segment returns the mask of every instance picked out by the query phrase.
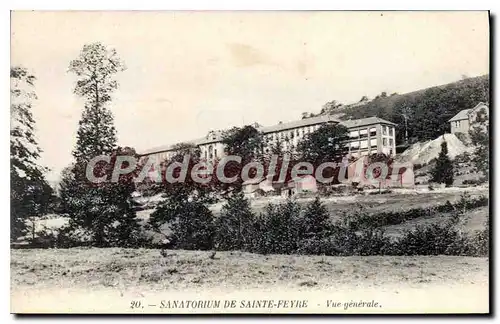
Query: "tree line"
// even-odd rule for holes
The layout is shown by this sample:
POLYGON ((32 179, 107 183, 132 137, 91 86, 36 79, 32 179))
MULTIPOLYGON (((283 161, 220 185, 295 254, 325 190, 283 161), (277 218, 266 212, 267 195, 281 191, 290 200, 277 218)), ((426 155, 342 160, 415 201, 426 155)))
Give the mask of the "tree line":
POLYGON ((449 132, 450 126, 448 121, 461 110, 473 108, 480 102, 489 103, 489 93, 490 85, 489 74, 477 77, 468 78, 452 83, 403 94, 394 93, 388 96, 385 91, 371 100, 364 95, 358 103, 349 105, 344 105, 337 101, 333 100, 326 103, 318 114, 310 113, 302 113, 303 118, 319 115, 332 114, 339 114, 341 119, 357 119, 369 116, 376 116, 396 123, 396 143, 401 144, 405 142, 405 131, 408 132, 409 143, 432 140, 445 133, 449 132))

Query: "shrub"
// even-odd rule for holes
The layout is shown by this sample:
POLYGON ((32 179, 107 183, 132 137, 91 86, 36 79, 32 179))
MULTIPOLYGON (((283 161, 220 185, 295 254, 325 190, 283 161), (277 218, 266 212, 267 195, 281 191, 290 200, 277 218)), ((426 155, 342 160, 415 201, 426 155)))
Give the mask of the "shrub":
POLYGON ((475 256, 488 256, 489 254, 489 229, 485 229, 481 231, 480 231, 470 238, 469 245, 468 255, 475 256))
POLYGON ((299 239, 299 228, 303 227, 299 223, 300 211, 300 207, 295 201, 288 199, 285 203, 273 205, 269 204, 266 208, 264 214, 260 216, 261 225, 255 224, 255 230, 260 232, 256 237, 258 241, 257 246, 258 253, 268 254, 272 253, 283 254, 291 254, 297 251, 299 239))
POLYGON ((246 251, 252 248, 253 233, 252 228, 255 216, 252 212, 249 202, 244 196, 243 192, 239 192, 230 197, 225 205, 223 205, 220 216, 215 220, 215 246, 221 250, 242 250, 246 251))
POLYGON ((393 191, 389 189, 384 189, 386 190, 377 191, 369 192, 369 195, 374 195, 385 194, 389 194, 393 192, 393 191))
POLYGON ((395 251, 397 255, 465 255, 468 249, 468 243, 466 237, 462 235, 455 227, 457 217, 453 217, 452 220, 448 221, 443 224, 433 224, 426 226, 417 226, 414 230, 408 231, 398 240, 395 243, 395 251))
POLYGON ((478 185, 482 183, 482 181, 478 179, 477 180, 475 179, 466 179, 462 181, 462 184, 465 185, 478 185))
POLYGON ((489 236, 490 231, 489 224, 489 219, 484 224, 485 228, 474 235, 469 239, 469 246, 468 255, 475 256, 489 256, 489 243, 490 245, 489 236))
POLYGON ((176 199, 170 198, 166 199, 151 216, 150 221, 151 226, 158 231, 161 225, 168 222, 173 233, 171 238, 175 247, 180 249, 195 250, 208 250, 213 248, 214 230, 214 225, 212 212, 200 201, 187 199, 177 199, 181 197, 177 195, 176 199))
POLYGON ((313 238, 312 237, 321 239, 328 235, 331 229, 330 216, 327 209, 320 201, 319 197, 315 197, 317 198, 306 206, 305 211, 298 219, 299 231, 299 239, 313 238))
POLYGON ((382 255, 387 253, 385 252, 390 250, 390 240, 381 229, 368 228, 360 231, 355 231, 351 228, 343 227, 338 227, 332 236, 333 246, 339 251, 341 256, 360 255, 364 256, 369 255, 382 255))

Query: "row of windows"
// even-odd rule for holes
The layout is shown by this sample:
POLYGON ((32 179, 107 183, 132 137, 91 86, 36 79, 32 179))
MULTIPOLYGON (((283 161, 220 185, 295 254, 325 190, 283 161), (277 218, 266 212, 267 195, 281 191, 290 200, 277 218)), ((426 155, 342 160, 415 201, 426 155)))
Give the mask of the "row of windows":
MULTIPOLYGON (((304 137, 306 134, 311 133, 318 129, 321 125, 314 125, 299 128, 288 131, 283 131, 275 133, 270 133, 265 135, 265 139, 269 141, 275 141, 279 140, 284 142, 284 148, 289 149, 293 148, 292 145, 287 145, 285 142, 296 137, 304 137)), ((375 137, 377 133, 376 127, 370 127, 372 128, 363 129, 349 132, 349 137, 352 139, 361 139, 369 137, 375 137)), ((207 159, 213 159, 214 157, 218 157, 217 150, 213 145, 209 145, 204 151, 202 148, 203 156, 207 159)), ((381 125, 383 135, 387 135, 394 136, 394 128, 389 126, 381 125)), ((367 147, 367 141, 352 142, 349 147, 367 147)), ((171 152, 164 152, 157 155, 160 160, 164 160, 171 157, 171 152)), ((383 146, 393 146, 393 139, 383 138, 383 146)), ((376 139, 371 139, 371 146, 376 146, 376 139)), ((457 126, 458 128, 459 122, 456 123, 457 126)))
POLYGON ((383 135, 387 135, 394 136, 394 127, 392 127, 383 125, 381 126, 382 128, 382 133, 383 135))
POLYGON ((288 131, 283 131, 274 133, 270 133, 265 135, 265 139, 269 141, 275 141, 279 140, 284 141, 288 140, 293 139, 296 137, 304 137, 305 135, 306 134, 311 133, 318 129, 321 125, 314 125, 312 126, 308 126, 288 131))
POLYGON ((388 138, 383 138, 382 141, 383 141, 382 144, 383 146, 387 146, 392 147, 394 143, 392 138, 386 139, 388 138), (389 143, 389 145, 386 144, 389 143))
POLYGON ((352 131, 350 132, 349 137, 354 139, 355 138, 364 138, 368 137, 368 133, 370 137, 375 137, 376 135, 376 127, 373 127, 369 129, 364 129, 352 131))
MULTIPOLYGON (((359 148, 367 148, 368 146, 368 142, 367 140, 364 140, 360 141, 356 141, 349 143, 349 146, 354 149, 359 148)), ((391 138, 383 138, 382 141, 382 145, 392 147, 394 143, 393 139, 391 138)), ((377 147, 377 139, 370 139, 370 147, 377 147)))

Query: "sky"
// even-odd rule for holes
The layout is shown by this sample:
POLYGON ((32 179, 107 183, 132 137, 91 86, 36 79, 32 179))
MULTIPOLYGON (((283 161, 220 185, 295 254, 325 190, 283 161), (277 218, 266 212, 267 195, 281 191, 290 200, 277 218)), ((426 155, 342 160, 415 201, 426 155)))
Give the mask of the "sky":
POLYGON ((115 76, 120 85, 109 107, 114 115, 119 145, 133 147, 139 151, 154 147, 202 137, 210 131, 257 122, 263 126, 299 119, 302 112, 318 112, 324 103, 334 100, 344 103, 356 102, 365 95, 371 98, 384 91, 402 93, 456 81, 465 76, 472 77, 489 73, 489 25, 487 12, 301 12, 153 12, 27 12, 16 11, 11 14, 11 65, 20 65, 29 69, 37 78, 35 90, 38 98, 33 107, 39 144, 43 152, 39 163, 51 169, 47 176, 50 181, 58 180, 62 169, 73 161, 71 153, 76 143, 76 133, 84 101, 73 93, 75 76, 68 72, 69 62, 78 56, 85 43, 100 42, 116 50, 128 69, 115 76))

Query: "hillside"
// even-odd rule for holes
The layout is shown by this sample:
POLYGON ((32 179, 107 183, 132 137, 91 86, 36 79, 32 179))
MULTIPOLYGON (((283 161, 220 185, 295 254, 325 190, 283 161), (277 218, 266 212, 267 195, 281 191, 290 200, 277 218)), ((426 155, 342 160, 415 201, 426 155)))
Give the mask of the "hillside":
POLYGON ((402 113, 406 112, 409 116, 408 125, 408 132, 411 143, 422 141, 432 140, 448 132, 450 127, 448 120, 461 110, 474 107, 479 102, 489 103, 489 74, 477 77, 464 79, 459 81, 403 94, 381 95, 370 101, 338 107, 328 113, 342 115, 341 119, 357 119, 376 115, 381 118, 397 123, 396 132, 398 145, 404 140, 404 120, 402 113))

